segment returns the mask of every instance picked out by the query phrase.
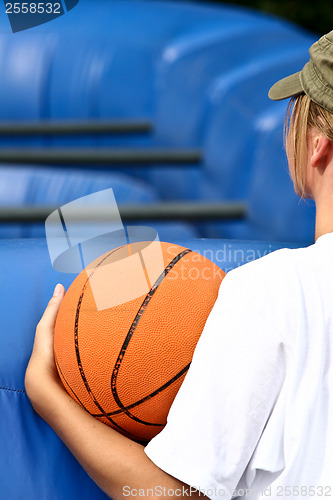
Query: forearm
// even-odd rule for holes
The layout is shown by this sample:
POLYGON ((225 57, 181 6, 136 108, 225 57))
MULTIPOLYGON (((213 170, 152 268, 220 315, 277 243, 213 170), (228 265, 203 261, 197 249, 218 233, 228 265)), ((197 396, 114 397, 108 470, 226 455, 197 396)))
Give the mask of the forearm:
MULTIPOLYGON (((61 383, 54 363, 53 342, 53 331, 57 312, 64 294, 64 288, 58 284, 53 295, 37 327, 33 350, 27 369, 25 379, 26 392, 34 408, 39 414, 55 431, 94 481, 110 496, 115 500, 122 499, 129 496, 128 491, 143 489, 154 493, 156 487, 177 492, 173 495, 164 494, 164 498, 181 498, 180 492, 186 487, 189 492, 189 487, 165 473, 151 462, 144 452, 144 447, 123 436, 111 428, 97 420, 76 403, 66 392, 61 383)), ((203 495, 192 493, 191 498, 202 498, 203 495)), ((153 494, 147 495, 151 500, 155 499, 153 494)), ((185 493, 185 497, 190 496, 185 493)))
MULTIPOLYGON (((146 456, 143 446, 123 436, 116 431, 95 419, 75 402, 59 385, 55 384, 45 398, 45 391, 43 397, 35 407, 38 412, 56 432, 90 476, 101 488, 107 494, 115 500, 124 499, 124 491, 136 490, 154 491, 157 487, 176 492, 174 498, 181 498, 180 493, 185 487, 189 492, 189 487, 162 471, 146 456)), ((199 495, 193 492, 190 498, 199 498, 199 495)), ((170 494, 163 498, 173 498, 170 494)), ((150 499, 155 498, 151 494, 150 499)))

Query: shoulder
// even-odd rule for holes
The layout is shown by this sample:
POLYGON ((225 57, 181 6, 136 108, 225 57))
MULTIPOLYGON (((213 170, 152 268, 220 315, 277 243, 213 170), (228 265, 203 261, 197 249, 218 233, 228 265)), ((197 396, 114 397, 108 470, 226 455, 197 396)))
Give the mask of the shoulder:
MULTIPOLYGON (((328 262, 327 248, 317 243, 309 246, 295 249, 285 248, 274 251, 264 256, 236 268, 228 272, 226 277, 223 282, 223 287, 233 288, 234 287, 238 289, 238 293, 242 290, 254 289, 259 292, 263 288, 274 293, 278 291, 289 290, 297 291, 300 287, 305 286, 309 280, 313 280, 315 276, 331 267, 331 262, 328 262), (322 251, 326 249, 326 254, 322 251)), ((333 245, 332 245, 329 253, 332 253, 333 245)), ((329 255, 329 261, 331 261, 331 255, 329 255)))
POLYGON ((307 279, 306 271, 307 263, 311 261, 311 247, 301 249, 283 249, 275 251, 265 256, 228 272, 221 285, 216 305, 233 312, 233 314, 251 313, 252 317, 265 317, 266 324, 270 325, 283 334, 294 326, 297 316, 296 312, 302 307, 302 296, 305 285, 303 281, 307 279))
POLYGON ((254 290, 259 291, 264 288, 266 289, 280 290, 288 285, 293 280, 298 264, 298 257, 300 257, 300 252, 304 249, 286 249, 278 250, 236 268, 228 272, 222 283, 221 290, 227 288, 231 291, 233 289, 237 289, 237 293, 240 294, 244 291, 254 290))

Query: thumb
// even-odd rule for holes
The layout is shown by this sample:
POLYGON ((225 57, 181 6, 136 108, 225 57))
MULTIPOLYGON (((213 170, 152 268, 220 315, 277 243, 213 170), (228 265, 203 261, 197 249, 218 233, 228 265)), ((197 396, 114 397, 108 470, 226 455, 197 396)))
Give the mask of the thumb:
POLYGON ((57 284, 54 290, 53 295, 49 302, 39 323, 39 326, 48 327, 53 328, 55 323, 56 317, 61 303, 65 293, 65 290, 62 284, 57 284))

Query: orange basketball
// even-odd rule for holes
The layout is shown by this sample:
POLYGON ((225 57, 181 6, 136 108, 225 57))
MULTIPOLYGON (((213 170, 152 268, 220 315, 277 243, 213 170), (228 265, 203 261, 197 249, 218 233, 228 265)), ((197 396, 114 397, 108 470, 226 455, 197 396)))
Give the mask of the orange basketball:
POLYGON ((56 320, 54 343, 56 363, 60 377, 68 393, 93 416, 135 440, 147 441, 160 432, 166 423, 168 412, 189 367, 195 347, 217 296, 218 290, 225 273, 208 259, 193 251, 171 243, 141 242, 117 248, 101 256, 80 273, 69 288, 63 300, 56 320))

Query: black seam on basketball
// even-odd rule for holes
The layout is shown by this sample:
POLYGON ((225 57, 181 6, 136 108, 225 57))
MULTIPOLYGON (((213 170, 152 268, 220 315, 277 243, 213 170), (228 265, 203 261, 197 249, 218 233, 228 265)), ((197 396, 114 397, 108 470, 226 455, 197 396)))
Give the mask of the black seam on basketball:
MULTIPOLYGON (((150 399, 158 394, 168 387, 177 380, 188 371, 189 368, 191 363, 190 363, 171 379, 162 386, 147 396, 136 402, 126 407, 126 410, 132 409, 132 408, 137 406, 150 399)), ((122 408, 113 412, 108 413, 109 417, 123 412, 122 408)), ((160 424, 150 423, 145 422, 146 425, 149 425, 164 426, 164 424, 160 424)), ((102 415, 96 414, 92 416, 97 417, 101 416, 102 415)))
POLYGON ((119 249, 114 249, 105 256, 96 266, 91 272, 83 286, 78 302, 76 311, 74 329, 74 340, 76 357, 79 370, 82 379, 87 391, 93 402, 100 411, 103 417, 104 417, 117 428, 124 432, 129 436, 136 438, 137 437, 133 435, 114 421, 105 411, 96 398, 90 387, 85 375, 82 364, 79 350, 78 339, 78 323, 80 311, 81 306, 84 294, 88 283, 90 279, 94 274, 97 268, 113 253, 119 249))
MULTIPOLYGON (((134 319, 125 339, 115 364, 111 378, 111 388, 113 396, 117 404, 128 417, 140 423, 147 425, 163 425, 161 424, 154 424, 140 419, 131 413, 129 411, 126 406, 122 403, 119 397, 116 386, 118 373, 127 348, 142 315, 153 296, 165 277, 176 264, 186 255, 192 252, 190 249, 186 249, 181 252, 171 261, 158 278, 146 296, 134 319)), ((152 398, 152 394, 159 394, 161 387, 146 396, 140 400, 140 404, 152 398)))

